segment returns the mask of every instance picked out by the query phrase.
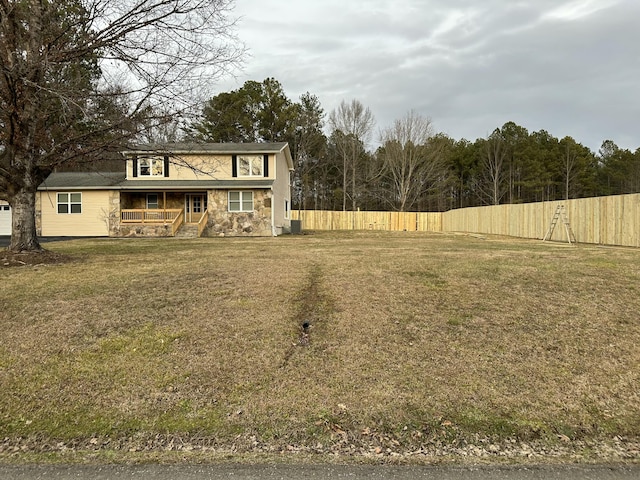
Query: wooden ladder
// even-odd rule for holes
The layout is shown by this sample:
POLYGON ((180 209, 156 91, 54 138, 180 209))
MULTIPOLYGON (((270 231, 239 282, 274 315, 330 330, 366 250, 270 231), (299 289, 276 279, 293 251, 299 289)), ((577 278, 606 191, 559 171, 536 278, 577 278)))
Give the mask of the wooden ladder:
POLYGON ((543 240, 544 241, 550 240, 559 219, 561 219, 564 225, 567 238, 569 244, 576 243, 575 236, 571 228, 566 212, 565 208, 563 204, 559 204, 556 209, 549 228, 543 240))

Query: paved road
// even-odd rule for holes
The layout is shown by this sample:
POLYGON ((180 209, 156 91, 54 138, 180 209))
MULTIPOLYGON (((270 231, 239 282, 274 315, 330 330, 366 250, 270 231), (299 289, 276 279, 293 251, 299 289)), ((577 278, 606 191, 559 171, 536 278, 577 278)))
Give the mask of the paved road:
POLYGON ((615 467, 601 466, 575 466, 507 467, 405 467, 383 466, 342 466, 320 465, 313 466, 269 465, 228 465, 184 466, 180 465, 168 466, 153 465, 135 466, 0 466, 0 480, 75 480, 79 479, 94 480, 220 480, 224 479, 247 480, 258 480, 267 479, 290 480, 309 479, 313 480, 336 479, 360 480, 364 479, 405 480, 423 479, 442 480, 543 480, 549 479, 566 480, 640 480, 640 465, 615 467))

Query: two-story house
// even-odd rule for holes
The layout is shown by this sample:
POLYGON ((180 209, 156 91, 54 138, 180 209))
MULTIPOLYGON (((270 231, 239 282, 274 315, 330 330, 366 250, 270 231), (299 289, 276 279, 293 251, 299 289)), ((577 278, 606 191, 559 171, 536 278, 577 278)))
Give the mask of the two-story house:
POLYGON ((40 236, 106 236, 119 237, 142 236, 274 236, 290 230, 290 173, 294 168, 288 143, 260 143, 186 144, 139 145, 124 152, 126 164, 126 173, 100 172, 61 172, 51 174, 39 188, 37 199, 37 225, 40 236))

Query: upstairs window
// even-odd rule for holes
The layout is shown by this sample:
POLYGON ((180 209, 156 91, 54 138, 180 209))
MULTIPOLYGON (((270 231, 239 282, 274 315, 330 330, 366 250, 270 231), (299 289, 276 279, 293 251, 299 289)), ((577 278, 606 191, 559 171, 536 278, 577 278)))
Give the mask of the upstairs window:
POLYGON ((238 170, 239 176, 263 176, 263 160, 262 156, 238 156, 238 170))
POLYGON ((57 193, 57 214, 82 214, 82 193, 57 193))
POLYGON ((268 177, 269 175, 268 155, 234 155, 232 163, 232 177, 268 177))
POLYGON ((133 177, 169 177, 169 156, 162 157, 152 156, 146 157, 133 157, 133 177))
POLYGON ((154 158, 144 157, 139 159, 139 176, 164 176, 164 160, 160 158, 154 158))

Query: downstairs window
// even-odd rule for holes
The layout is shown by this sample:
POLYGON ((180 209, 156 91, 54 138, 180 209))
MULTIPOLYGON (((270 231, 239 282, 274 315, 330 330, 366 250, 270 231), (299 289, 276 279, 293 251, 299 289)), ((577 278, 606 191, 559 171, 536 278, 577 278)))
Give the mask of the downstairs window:
POLYGON ((82 193, 57 193, 57 214, 82 214, 82 193))
POLYGON ((250 212, 254 210, 253 199, 253 191, 230 191, 228 198, 228 210, 231 212, 250 212))

